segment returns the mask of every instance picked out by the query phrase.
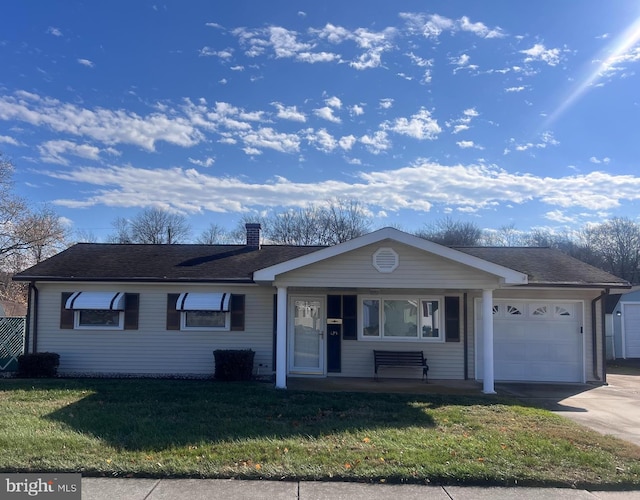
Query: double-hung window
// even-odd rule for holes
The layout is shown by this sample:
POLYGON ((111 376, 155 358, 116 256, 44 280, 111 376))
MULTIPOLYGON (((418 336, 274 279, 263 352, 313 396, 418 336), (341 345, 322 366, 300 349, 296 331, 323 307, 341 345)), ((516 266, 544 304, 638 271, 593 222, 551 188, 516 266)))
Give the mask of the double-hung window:
POLYGON ((362 297, 360 321, 361 321, 360 336, 361 340, 387 340, 440 341, 444 339, 443 325, 442 302, 440 298, 418 297, 362 297))

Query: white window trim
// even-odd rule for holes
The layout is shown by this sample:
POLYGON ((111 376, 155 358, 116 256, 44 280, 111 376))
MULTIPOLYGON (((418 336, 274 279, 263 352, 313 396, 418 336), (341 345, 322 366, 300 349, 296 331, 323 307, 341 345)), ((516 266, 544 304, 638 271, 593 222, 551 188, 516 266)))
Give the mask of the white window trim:
POLYGON ((180 331, 200 331, 219 332, 223 332, 230 331, 231 327, 230 323, 231 315, 230 311, 203 311, 206 312, 212 313, 217 312, 221 312, 225 314, 225 323, 224 327, 215 327, 197 326, 191 327, 186 325, 186 313, 194 311, 186 311, 182 310, 184 311, 180 311, 181 318, 180 319, 180 331))
POLYGON ((119 315, 118 325, 80 325, 80 314, 82 311, 86 311, 86 309, 75 309, 74 312, 74 329, 81 330, 124 330, 124 311, 117 311, 119 315))
POLYGON ((363 295, 358 297, 358 319, 358 341, 385 342, 411 342, 444 343, 446 339, 444 309, 444 297, 440 296, 409 296, 405 295, 401 296, 387 295, 363 295), (365 336, 363 332, 364 326, 364 313, 363 302, 366 300, 378 300, 382 303, 385 300, 416 300, 420 304, 424 301, 438 301, 438 308, 441 312, 439 319, 440 323, 438 327, 439 337, 422 337, 421 333, 423 324, 421 322, 422 314, 418 314, 420 321, 417 327, 418 332, 418 337, 403 337, 393 336, 385 337, 382 332, 383 328, 383 311, 381 306, 380 319, 380 332, 379 336, 365 336))

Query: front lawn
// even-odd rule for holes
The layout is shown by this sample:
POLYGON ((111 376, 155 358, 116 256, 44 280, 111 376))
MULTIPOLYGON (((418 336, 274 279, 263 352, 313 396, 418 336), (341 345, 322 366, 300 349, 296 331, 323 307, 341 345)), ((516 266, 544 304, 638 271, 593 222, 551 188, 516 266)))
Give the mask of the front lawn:
POLYGON ((222 383, 200 380, 124 380, 80 379, 28 380, 0 379, 0 471, 81 471, 85 476, 251 478, 286 480, 338 480, 451 484, 556 485, 588 487, 640 486, 640 448, 611 437, 605 437, 554 414, 496 397, 465 397, 461 396, 280 391, 262 383, 222 383))

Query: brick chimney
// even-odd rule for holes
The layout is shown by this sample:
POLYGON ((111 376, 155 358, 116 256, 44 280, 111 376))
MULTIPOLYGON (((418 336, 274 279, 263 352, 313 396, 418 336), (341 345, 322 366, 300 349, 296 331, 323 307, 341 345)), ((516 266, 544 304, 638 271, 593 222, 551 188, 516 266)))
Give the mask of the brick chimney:
POLYGON ((246 233, 246 246, 252 248, 259 249, 260 247, 261 228, 261 224, 257 223, 245 223, 246 233))

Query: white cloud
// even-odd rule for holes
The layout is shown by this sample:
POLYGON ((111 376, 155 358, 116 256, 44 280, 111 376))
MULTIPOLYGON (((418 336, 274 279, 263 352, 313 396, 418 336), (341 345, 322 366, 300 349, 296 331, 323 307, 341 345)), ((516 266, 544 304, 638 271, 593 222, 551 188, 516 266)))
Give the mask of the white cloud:
POLYGON ((281 103, 277 102, 270 103, 278 109, 277 117, 279 118, 293 121, 302 122, 306 122, 306 115, 298 110, 296 106, 285 106, 281 103))
POLYGON ((561 50, 556 48, 552 49, 547 49, 544 44, 539 43, 533 45, 531 48, 519 51, 527 56, 524 61, 526 63, 528 62, 541 61, 551 66, 555 66, 559 64, 561 59, 561 50))
POLYGON ((402 117, 397 119, 392 122, 385 122, 382 128, 387 129, 399 134, 404 135, 420 140, 434 140, 441 133, 442 129, 438 124, 436 119, 433 118, 428 110, 422 108, 419 112, 413 115, 409 119, 402 117))
POLYGON ((63 140, 52 140, 44 143, 38 146, 42 161, 64 165, 68 165, 69 161, 62 155, 71 155, 95 161, 100 159, 100 148, 87 144, 77 144, 71 141, 63 140))
POLYGON ((393 106, 394 100, 393 98, 384 98, 379 100, 379 107, 383 109, 389 109, 393 106))
POLYGON ((299 34, 295 31, 277 26, 272 26, 262 29, 250 30, 246 28, 236 28, 232 32, 238 39, 240 44, 245 50, 245 54, 249 57, 257 57, 263 55, 269 47, 273 50, 276 58, 292 58, 299 62, 314 63, 340 61, 340 56, 334 53, 322 51, 318 52, 314 51, 316 44, 309 42, 298 41, 299 34))
POLYGON ((46 31, 46 33, 54 36, 59 37, 63 36, 61 30, 56 27, 50 26, 46 31))
POLYGON ((516 92, 520 92, 526 89, 525 88, 524 86, 519 86, 517 87, 509 87, 505 89, 505 92, 511 93, 516 92))
POLYGON ((314 109, 314 114, 319 117, 325 120, 335 123, 341 123, 341 119, 334 115, 334 109, 327 106, 318 109, 314 109))
POLYGON ((215 50, 207 46, 206 46, 199 50, 199 56, 203 57, 207 57, 216 56, 224 60, 232 59, 234 48, 228 48, 221 50, 215 50))
POLYGON ((46 97, 42 97, 26 92, 16 92, 15 96, 0 96, 0 120, 13 120, 27 123, 37 127, 45 127, 61 133, 90 138, 108 145, 131 144, 153 151, 158 140, 185 147, 192 146, 203 140, 203 135, 186 117, 172 116, 162 113, 154 113, 143 116, 121 109, 111 110, 101 108, 91 109, 81 107, 46 97))
POLYGON ((286 153, 293 153, 299 151, 300 139, 296 134, 292 134, 280 133, 271 128, 267 127, 241 134, 241 138, 245 145, 251 148, 263 149, 265 148, 272 149, 279 152, 286 153))
POLYGON ((473 33, 480 37, 489 39, 494 38, 501 38, 505 36, 505 35, 500 28, 489 29, 487 26, 480 22, 472 23, 468 17, 464 16, 457 22, 461 30, 473 33))
POLYGON ((212 22, 208 22, 204 24, 206 25, 205 26, 214 28, 219 29, 224 29, 224 27, 218 23, 212 22))
POLYGON ((360 116, 364 114, 364 110, 363 106, 358 105, 354 105, 349 108, 349 113, 353 116, 360 116))
POLYGON ((479 117, 479 112, 474 108, 468 108, 463 110, 462 117, 455 119, 447 121, 445 124, 447 127, 452 128, 452 133, 457 134, 463 131, 470 129, 470 124, 473 118, 479 117))
POLYGON ((326 153, 331 153, 338 147, 338 143, 332 135, 328 133, 326 129, 323 129, 316 131, 309 129, 305 131, 308 142, 313 145, 319 150, 326 153))
POLYGON ((610 159, 609 157, 605 157, 601 159, 598 158, 594 156, 590 157, 589 161, 595 164, 609 164, 611 160, 610 159))
MULTIPOLYGON (((575 208, 591 212, 615 209, 623 201, 640 201, 640 177, 599 172, 561 177, 539 176, 529 173, 511 173, 495 166, 471 164, 444 165, 422 160, 413 165, 387 170, 360 172, 349 182, 335 179, 294 182, 280 176, 264 183, 250 182, 240 178, 214 176, 191 169, 144 169, 131 166, 114 166, 106 168, 86 167, 45 172, 50 177, 84 185, 75 191, 76 198, 55 200, 55 204, 74 208, 95 206, 128 207, 141 207, 160 204, 182 212, 237 212, 274 207, 304 207, 310 199, 326 199, 332 197, 365 200, 368 206, 387 211, 407 209, 417 212, 430 211, 435 203, 444 211, 453 209, 471 211, 538 202, 549 206, 547 217, 559 219, 567 209, 575 208), (88 195, 87 185, 98 188, 88 195)), ((258 155, 261 151, 247 147, 247 154, 258 155)))
POLYGON ((245 153, 246 154, 250 156, 257 156, 263 154, 262 151, 256 148, 252 147, 244 147, 243 150, 245 153))
POLYGON ((92 68, 95 66, 93 62, 87 59, 80 58, 76 61, 80 64, 86 67, 92 68))
POLYGON ((443 32, 455 30, 455 22, 451 19, 435 14, 429 15, 403 12, 399 14, 400 18, 404 19, 407 24, 407 27, 410 33, 419 34, 429 39, 437 39, 443 32))
POLYGON ((341 137, 338 143, 341 148, 346 151, 351 150, 354 145, 357 141, 357 138, 353 135, 347 135, 349 136, 345 136, 341 137))
POLYGON ((215 163, 215 159, 212 157, 207 157, 203 160, 200 160, 189 157, 188 160, 189 162, 198 166, 209 168, 210 167, 215 163))
MULTIPOLYGON (((523 143, 519 143, 513 138, 509 139, 510 144, 514 147, 515 151, 520 151, 518 152, 526 151, 532 149, 544 149, 548 146, 556 146, 561 143, 557 140, 556 140, 552 132, 547 131, 540 134, 539 141, 536 143, 531 142, 523 143)), ((510 149, 506 148, 504 154, 510 153, 510 149)))
POLYGON ((370 152, 374 154, 378 154, 391 148, 391 142, 389 141, 387 133, 384 131, 378 131, 371 135, 368 134, 360 137, 360 141, 370 152))
POLYGON ((393 45, 391 41, 397 33, 395 28, 387 28, 379 32, 370 31, 364 28, 359 28, 352 32, 347 32, 347 38, 354 41, 359 48, 364 51, 355 59, 348 64, 355 69, 359 70, 363 70, 380 67, 382 64, 382 54, 392 49, 393 45))
POLYGON ((353 36, 351 32, 345 28, 331 24, 332 23, 327 23, 323 29, 319 30, 311 30, 311 32, 317 34, 321 39, 325 39, 333 44, 339 44, 347 40, 353 39, 353 36))
POLYGON ((459 141, 455 143, 462 149, 467 149, 472 148, 482 150, 485 148, 481 146, 474 143, 474 141, 465 140, 463 141, 459 141))
POLYGON ((499 38, 506 36, 500 27, 491 29, 481 22, 471 22, 469 18, 465 16, 457 20, 434 14, 409 13, 405 12, 398 15, 407 22, 407 28, 411 34, 420 34, 426 38, 437 40, 444 32, 469 32, 486 39, 499 38))
POLYGON ((342 105, 342 101, 337 97, 333 96, 325 100, 325 104, 330 107, 337 109, 341 109, 342 105))
POLYGON ((3 135, 0 135, 0 143, 8 144, 16 146, 20 145, 18 141, 12 137, 3 135))

